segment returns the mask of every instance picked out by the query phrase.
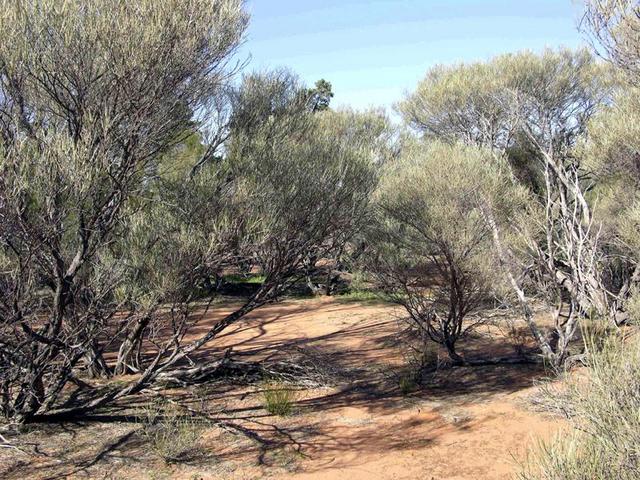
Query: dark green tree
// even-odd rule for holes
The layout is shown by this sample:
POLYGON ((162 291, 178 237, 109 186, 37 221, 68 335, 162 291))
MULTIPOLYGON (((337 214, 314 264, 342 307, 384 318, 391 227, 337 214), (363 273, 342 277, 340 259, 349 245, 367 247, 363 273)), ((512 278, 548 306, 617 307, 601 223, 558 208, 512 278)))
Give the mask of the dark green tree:
POLYGON ((309 89, 308 102, 311 110, 313 113, 329 109, 331 100, 334 96, 331 83, 324 79, 320 79, 315 84, 314 88, 309 89))

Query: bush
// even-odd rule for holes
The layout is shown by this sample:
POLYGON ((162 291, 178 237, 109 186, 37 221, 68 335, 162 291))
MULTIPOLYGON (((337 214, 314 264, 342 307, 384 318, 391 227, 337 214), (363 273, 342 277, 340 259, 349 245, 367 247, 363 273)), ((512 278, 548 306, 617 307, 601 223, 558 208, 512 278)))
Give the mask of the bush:
POLYGON ((272 382, 266 384, 263 390, 263 405, 266 411, 274 415, 283 416, 287 416, 291 414, 293 410, 293 406, 295 399, 295 392, 285 385, 278 382, 272 382))
POLYGON ((550 399, 553 408, 564 413, 573 427, 571 432, 562 432, 551 441, 543 444, 532 453, 520 477, 524 480, 576 480, 609 479, 629 480, 640 478, 640 343, 635 340, 625 342, 611 336, 601 347, 591 341, 587 342, 591 355, 588 361, 589 376, 573 375, 567 379, 566 389, 552 394, 550 399))
POLYGON ((375 197, 377 218, 370 231, 370 254, 367 266, 376 282, 392 301, 406 308, 409 327, 444 348, 454 364, 463 364, 464 360, 457 350, 458 341, 482 322, 480 313, 494 295, 501 281, 493 252, 492 237, 481 207, 486 203, 501 205, 501 212, 507 212, 512 208, 505 199, 514 197, 516 188, 508 174, 508 166, 491 151, 459 144, 449 145, 439 142, 417 142, 407 146, 398 160, 388 165, 384 171, 375 197))
POLYGON ((517 356, 525 356, 527 353, 527 346, 531 338, 530 330, 524 325, 510 320, 506 322, 503 332, 504 335, 511 345, 514 351, 517 356))

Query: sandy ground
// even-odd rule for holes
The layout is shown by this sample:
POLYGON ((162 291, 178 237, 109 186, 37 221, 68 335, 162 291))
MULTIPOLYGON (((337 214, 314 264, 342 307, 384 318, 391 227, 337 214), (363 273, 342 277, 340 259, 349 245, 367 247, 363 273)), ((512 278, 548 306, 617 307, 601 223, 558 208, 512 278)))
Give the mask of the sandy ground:
MULTIPOLYGON (((530 445, 552 434, 561 424, 558 419, 535 411, 529 400, 537 392, 535 381, 545 375, 538 367, 523 365, 443 369, 413 393, 402 395, 397 381, 407 358, 397 340, 401 312, 388 305, 345 302, 338 299, 291 300, 259 309, 228 330, 201 356, 215 358, 223 348, 232 347, 236 358, 269 361, 306 358, 320 365, 322 374, 333 380, 329 386, 296 389, 294 414, 284 418, 268 414, 263 407, 263 384, 214 384, 166 393, 176 402, 206 413, 211 422, 197 444, 198 455, 179 465, 163 463, 140 435, 140 425, 130 413, 149 399, 138 395, 104 415, 70 424, 33 426, 20 439, 29 455, 13 451, 0 451, 0 479, 50 478, 239 479, 273 478, 284 479, 505 479, 512 478, 530 445)), ((508 354, 512 349, 495 329, 484 329, 466 342, 468 355, 508 354)), ((204 329, 231 308, 222 306, 211 312, 200 328, 204 329)))

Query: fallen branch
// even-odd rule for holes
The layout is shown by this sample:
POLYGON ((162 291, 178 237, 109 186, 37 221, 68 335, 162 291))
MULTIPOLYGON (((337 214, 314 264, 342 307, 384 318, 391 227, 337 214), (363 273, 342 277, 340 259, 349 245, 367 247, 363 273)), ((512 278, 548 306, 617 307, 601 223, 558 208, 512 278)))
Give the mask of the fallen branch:
POLYGON ((10 449, 15 450, 28 456, 32 456, 29 453, 14 445, 10 442, 0 433, 0 448, 10 449))

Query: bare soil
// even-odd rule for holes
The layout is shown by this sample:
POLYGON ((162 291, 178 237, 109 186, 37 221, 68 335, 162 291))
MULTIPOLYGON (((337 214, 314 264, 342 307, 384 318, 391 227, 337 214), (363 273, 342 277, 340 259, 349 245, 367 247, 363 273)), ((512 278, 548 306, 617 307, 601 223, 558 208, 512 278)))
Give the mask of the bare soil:
MULTIPOLYGON (((539 391, 536 382, 546 374, 536 365, 510 365, 443 369, 429 377, 416 391, 403 396, 398 381, 406 364, 406 350, 398 339, 401 311, 386 304, 347 302, 335 297, 301 300, 289 300, 257 310, 224 333, 200 357, 216 359, 225 348, 232 347, 236 359, 270 361, 293 359, 307 361, 317 366, 322 386, 296 386, 293 415, 282 417, 270 415, 263 407, 263 382, 220 382, 159 393, 170 401, 206 415, 208 422, 190 457, 177 464, 163 462, 144 438, 138 418, 146 403, 153 400, 159 392, 145 392, 105 412, 70 423, 29 425, 18 441, 23 453, 12 449, 0 449, 0 479, 88 478, 93 479, 354 479, 451 479, 488 480, 512 478, 529 447, 556 432, 563 422, 534 409, 530 400, 539 391)), ((490 356, 513 353, 513 347, 504 336, 504 329, 483 326, 474 337, 464 340, 465 355, 490 356)), ((216 307, 199 327, 204 330, 232 308, 232 304, 216 307)))

